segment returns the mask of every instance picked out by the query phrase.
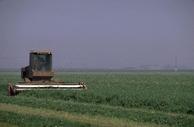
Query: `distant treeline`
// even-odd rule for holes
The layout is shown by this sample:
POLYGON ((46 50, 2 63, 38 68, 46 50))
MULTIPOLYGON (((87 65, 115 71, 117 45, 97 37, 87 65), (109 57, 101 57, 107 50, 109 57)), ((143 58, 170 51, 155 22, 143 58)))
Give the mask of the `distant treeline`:
MULTIPOLYGON (((146 72, 144 71, 149 72, 194 72, 194 69, 181 69, 177 70, 171 69, 157 69, 159 70, 155 69, 154 70, 148 69, 130 69, 132 70, 128 69, 108 69, 104 68, 106 69, 102 68, 104 69, 99 68, 95 69, 81 68, 69 68, 71 69, 67 68, 64 69, 60 68, 54 68, 54 71, 57 72, 146 72)), ((21 69, 17 68, 0 68, 0 72, 20 72, 21 69)))

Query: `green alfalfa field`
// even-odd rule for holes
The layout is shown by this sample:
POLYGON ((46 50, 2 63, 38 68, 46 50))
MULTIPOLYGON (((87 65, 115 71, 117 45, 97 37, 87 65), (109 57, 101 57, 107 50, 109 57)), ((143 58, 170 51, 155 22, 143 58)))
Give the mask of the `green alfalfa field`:
POLYGON ((168 127, 172 126, 175 127, 194 127, 194 72, 62 72, 56 73, 55 78, 69 82, 75 82, 84 81, 87 85, 88 90, 78 91, 31 91, 23 92, 13 97, 7 96, 7 86, 8 82, 15 82, 20 81, 20 73, 14 72, 0 72, 0 126, 11 127, 34 127, 36 126, 43 127, 47 126, 52 127, 91 127, 89 126, 99 127, 103 126, 110 127, 168 127))

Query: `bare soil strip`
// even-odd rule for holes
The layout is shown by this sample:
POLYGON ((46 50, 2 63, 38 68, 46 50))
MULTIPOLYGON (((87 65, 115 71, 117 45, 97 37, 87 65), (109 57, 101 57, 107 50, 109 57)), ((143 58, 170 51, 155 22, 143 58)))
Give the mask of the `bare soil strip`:
POLYGON ((83 115, 72 113, 65 112, 61 111, 57 111, 40 108, 35 108, 23 106, 14 105, 2 103, 0 103, 0 109, 1 111, 14 112, 14 113, 30 115, 39 116, 50 118, 64 119, 78 122, 85 123, 97 126, 110 127, 148 127, 164 127, 164 125, 160 125, 148 123, 143 123, 130 121, 126 119, 122 119, 106 117, 102 116, 95 116, 83 115))
POLYGON ((0 127, 19 127, 17 126, 12 124, 6 123, 4 123, 0 122, 0 127))

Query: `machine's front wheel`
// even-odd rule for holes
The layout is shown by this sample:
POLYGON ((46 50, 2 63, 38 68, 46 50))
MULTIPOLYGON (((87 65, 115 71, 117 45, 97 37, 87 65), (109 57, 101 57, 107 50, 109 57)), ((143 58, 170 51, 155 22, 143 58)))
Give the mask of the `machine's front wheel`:
POLYGON ((13 85, 9 83, 8 86, 8 95, 11 96, 12 96, 16 95, 16 91, 13 85))

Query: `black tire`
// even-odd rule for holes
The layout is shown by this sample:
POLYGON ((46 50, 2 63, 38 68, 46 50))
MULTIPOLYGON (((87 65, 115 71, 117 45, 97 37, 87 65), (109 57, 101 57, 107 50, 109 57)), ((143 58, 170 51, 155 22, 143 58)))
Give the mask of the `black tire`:
POLYGON ((9 84, 8 87, 8 96, 15 96, 16 94, 16 93, 15 89, 13 85, 9 84))

